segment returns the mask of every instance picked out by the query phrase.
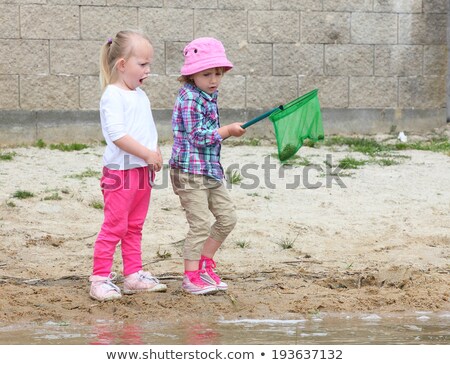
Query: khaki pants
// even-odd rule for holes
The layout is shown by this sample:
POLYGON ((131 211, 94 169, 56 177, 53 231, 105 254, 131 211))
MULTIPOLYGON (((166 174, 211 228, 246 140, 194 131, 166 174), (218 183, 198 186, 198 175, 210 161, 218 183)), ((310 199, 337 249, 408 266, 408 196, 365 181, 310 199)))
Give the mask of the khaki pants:
POLYGON ((187 221, 189 225, 189 229, 184 246, 184 259, 191 260, 199 260, 201 256, 201 252, 206 239, 210 237, 219 242, 223 242, 235 226, 237 220, 234 205, 223 183, 203 175, 196 175, 183 172, 177 169, 171 169, 171 179, 174 192, 179 196, 182 207, 185 209, 187 221), (211 225, 211 213, 212 213, 216 221, 211 225))

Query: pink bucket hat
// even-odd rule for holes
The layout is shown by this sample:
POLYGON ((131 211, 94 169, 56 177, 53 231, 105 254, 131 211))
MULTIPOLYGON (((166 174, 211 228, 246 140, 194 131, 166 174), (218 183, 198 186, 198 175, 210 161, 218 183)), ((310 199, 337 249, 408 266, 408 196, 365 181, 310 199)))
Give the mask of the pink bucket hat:
POLYGON ((233 68, 233 64, 227 59, 224 47, 222 43, 216 39, 208 37, 204 37, 193 40, 185 47, 183 52, 184 56, 184 64, 181 70, 181 75, 186 76, 191 75, 204 70, 217 67, 223 67, 227 71, 233 68))

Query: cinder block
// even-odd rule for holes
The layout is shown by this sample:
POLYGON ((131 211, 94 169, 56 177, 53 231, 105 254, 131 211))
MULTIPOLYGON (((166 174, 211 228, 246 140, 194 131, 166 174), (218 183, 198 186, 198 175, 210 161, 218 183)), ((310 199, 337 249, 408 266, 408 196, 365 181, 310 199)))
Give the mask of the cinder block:
POLYGON ((223 78, 219 89, 219 93, 218 104, 220 109, 224 108, 233 109, 245 109, 246 99, 246 78, 243 76, 234 76, 226 74, 223 78))
POLYGON ((298 95, 297 76, 291 76, 265 77, 255 76, 249 76, 247 79, 246 89, 247 87, 247 108, 257 110, 274 108, 281 104, 284 104, 296 98, 298 95))
POLYGON ((318 97, 321 107, 328 108, 347 108, 349 104, 349 77, 343 76, 299 76, 299 95, 302 95, 314 89, 319 89, 318 97))
POLYGON ((407 45, 377 45, 375 48, 375 76, 404 76, 421 75, 422 73, 423 46, 407 45))
POLYGON ((350 43, 350 20, 351 14, 344 12, 303 12, 301 15, 301 37, 302 43, 326 43, 330 44, 343 43, 350 43))
POLYGON ((428 46, 424 46, 424 75, 439 75, 443 76, 447 75, 448 69, 448 50, 447 46, 435 45, 428 46))
POLYGON ((20 38, 19 23, 19 5, 4 4, 0 4, 0 12, 1 16, 0 27, 0 33, 2 38, 20 38))
MULTIPOLYGON (((240 0, 218 0, 218 9, 238 10, 236 9, 243 10, 267 10, 271 9, 271 0, 248 0, 244 1, 240 0)), ((285 1, 277 1, 274 5, 275 6, 280 3, 285 1)), ((177 1, 183 1, 179 0, 177 1)), ((314 0, 309 0, 312 1, 314 0)))
POLYGON ((20 76, 20 100, 21 108, 25 110, 79 110, 79 81, 77 76, 61 76, 47 75, 45 76, 33 75, 20 76))
POLYGON ((447 29, 447 14, 399 14, 399 44, 437 44, 446 45, 447 43, 446 35, 447 29))
POLYGON ((101 91, 102 93, 100 82, 98 76, 80 76, 80 87, 79 85, 80 90, 79 95, 80 93, 80 108, 83 110, 99 110, 99 103, 101 96, 101 91))
POLYGON ((153 56, 153 60, 150 67, 150 74, 166 75, 166 52, 165 41, 157 40, 150 38, 151 43, 153 47, 154 54, 153 56))
POLYGON ((217 8, 218 6, 218 0, 164 0, 165 6, 167 8, 182 8, 186 9, 193 8, 217 8))
POLYGON ((441 13, 446 14, 448 10, 448 0, 423 0, 423 12, 426 13, 441 13))
POLYGON ((232 75, 272 75, 272 60, 273 48, 271 44, 258 44, 250 43, 243 41, 238 44, 227 44, 227 56, 233 64, 234 68, 231 72, 232 75))
POLYGON ((192 9, 171 9, 139 8, 139 25, 149 36, 152 40, 169 41, 188 41, 192 40, 193 34, 193 15, 194 13, 192 9))
POLYGON ((25 5, 20 7, 20 14, 21 34, 22 38, 35 39, 80 39, 80 29, 79 6, 25 5))
POLYGON ((250 42, 258 43, 271 42, 296 42, 300 40, 300 17, 298 12, 288 11, 248 11, 248 38, 250 42))
POLYGON ((177 81, 177 76, 167 76, 151 75, 144 84, 143 88, 146 92, 150 100, 152 109, 168 109, 172 110, 175 102, 176 96, 178 91, 181 86, 181 83, 177 81))
POLYGON ((81 18, 81 38, 87 40, 100 40, 106 42, 108 38, 114 37, 118 31, 126 29, 134 29, 138 28, 138 9, 133 7, 103 7, 83 6, 80 8, 81 18))
POLYGON ((233 10, 216 10, 196 9, 194 13, 194 37, 214 37, 222 41, 226 47, 228 43, 232 43, 236 44, 242 41, 247 41, 247 13, 243 11, 233 10))
POLYGON ((351 20, 351 42, 355 44, 397 44, 397 15, 389 13, 353 13, 351 20))
POLYGON ((91 75, 99 75, 99 60, 100 48, 105 41, 64 40, 52 40, 50 43, 50 70, 51 74, 91 75))
POLYGON ((3 55, 2 60, 0 60, 0 74, 49 74, 49 42, 46 40, 6 40, 0 39, 0 54, 3 55))
POLYGON ((183 52, 184 47, 186 46, 188 42, 166 42, 166 72, 165 70, 166 75, 173 75, 180 76, 180 71, 184 61, 183 52))
POLYGON ((304 11, 318 11, 322 10, 322 1, 312 0, 303 0, 299 1, 285 0, 277 0, 272 2, 272 9, 276 10, 280 10, 297 11, 295 10, 304 11))
POLYGON ((396 77, 350 77, 350 81, 349 108, 397 108, 398 83, 396 77))
MULTIPOLYGON (((383 12, 404 13, 422 13, 422 0, 374 0, 374 12, 383 12)), ((428 1, 426 0, 425 3, 428 1)))
POLYGON ((273 46, 274 50, 273 73, 275 75, 324 75, 324 45, 320 44, 297 44, 276 44, 273 46))
POLYGON ((0 109, 14 110, 19 108, 19 77, 16 75, 0 75, 0 109))
MULTIPOLYGON (((105 1, 106 2, 108 6, 113 7, 120 6, 131 7, 129 6, 136 7, 143 7, 160 8, 164 6, 164 0, 144 0, 146 1, 140 0, 95 0, 98 2, 103 2, 103 4, 94 4, 89 1, 89 5, 105 5, 105 1)), ((169 0, 165 0, 166 2, 169 0)))
POLYGON ((325 45, 325 75, 346 76, 366 76, 373 75, 373 46, 365 45, 325 45))
POLYGON ((445 107, 446 103, 446 81, 445 77, 439 76, 430 76, 424 77, 418 76, 420 77, 403 77, 399 78, 399 107, 404 108, 420 108, 424 109, 441 108, 445 107))
POLYGON ((346 11, 359 12, 372 11, 372 0, 323 0, 323 11, 346 11))

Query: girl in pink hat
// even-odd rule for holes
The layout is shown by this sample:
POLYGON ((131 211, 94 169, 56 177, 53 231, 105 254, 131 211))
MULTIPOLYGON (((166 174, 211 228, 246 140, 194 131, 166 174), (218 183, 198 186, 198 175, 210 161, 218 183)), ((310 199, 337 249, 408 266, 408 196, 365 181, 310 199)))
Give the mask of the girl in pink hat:
POLYGON ((214 38, 197 38, 184 48, 184 62, 179 80, 184 84, 178 93, 172 116, 172 123, 174 142, 170 161, 172 186, 185 211, 189 229, 184 246, 184 268, 183 289, 192 294, 212 294, 222 290, 227 290, 227 286, 214 271, 216 264, 213 258, 216 252, 236 224, 236 215, 234 205, 223 183, 224 173, 220 161, 221 141, 231 136, 239 137, 245 133, 241 123, 234 123, 224 126, 220 126, 217 102, 218 91, 222 78, 233 66, 227 58, 222 43, 214 38), (211 212, 215 219, 214 224, 210 224, 211 212))

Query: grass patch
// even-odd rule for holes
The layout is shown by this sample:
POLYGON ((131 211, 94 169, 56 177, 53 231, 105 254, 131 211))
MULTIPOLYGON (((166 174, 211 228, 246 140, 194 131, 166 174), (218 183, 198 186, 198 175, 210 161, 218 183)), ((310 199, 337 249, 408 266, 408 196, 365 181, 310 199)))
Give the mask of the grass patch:
POLYGON ((298 233, 297 235, 294 239, 287 237, 284 238, 278 241, 277 244, 283 249, 292 249, 294 246, 294 244, 298 236, 298 233))
POLYGON ((435 152, 449 154, 450 152, 450 141, 447 136, 438 137, 434 137, 427 141, 407 142, 408 143, 398 142, 394 144, 376 142, 376 140, 368 138, 336 136, 333 136, 324 140, 323 145, 328 146, 348 146, 352 152, 359 152, 367 155, 374 156, 382 154, 391 151, 418 150, 435 152))
POLYGON ((235 242, 236 246, 243 249, 251 247, 250 246, 250 242, 246 240, 239 240, 235 242))
POLYGON ((392 148, 387 145, 382 144, 372 139, 366 138, 352 137, 334 136, 324 140, 324 146, 348 146, 350 150, 354 152, 358 152, 372 156, 380 153, 380 152, 392 150, 392 148))
POLYGON ((352 157, 348 156, 347 156, 339 162, 338 167, 340 167, 342 169, 356 169, 360 166, 362 166, 366 164, 368 162, 364 160, 358 160, 352 157))
POLYGON ((257 138, 238 138, 240 139, 227 140, 227 142, 226 143, 232 146, 260 146, 261 144, 261 140, 257 138))
POLYGON ((47 145, 46 144, 42 139, 40 139, 35 143, 35 147, 42 148, 40 149, 46 148, 47 145))
POLYGON ((172 257, 172 254, 171 253, 166 251, 165 249, 164 252, 161 252, 159 248, 156 254, 159 259, 164 260, 168 259, 172 257))
POLYGON ((450 140, 446 137, 437 137, 427 141, 423 141, 407 143, 399 143, 395 144, 395 150, 405 150, 410 149, 414 150, 429 151, 448 154, 450 151, 450 140))
POLYGON ((104 206, 104 205, 102 201, 94 200, 96 201, 92 201, 89 205, 91 207, 95 209, 102 210, 103 210, 104 206))
POLYGON ((14 156, 16 156, 16 153, 14 152, 8 152, 4 153, 0 153, 0 160, 5 161, 9 161, 13 160, 14 156))
POLYGON ((19 199, 26 199, 34 197, 34 194, 31 192, 23 190, 19 190, 15 192, 14 191, 13 197, 19 199))
POLYGON ((60 143, 58 144, 52 144, 48 147, 52 150, 58 150, 66 152, 75 151, 79 151, 85 149, 89 147, 88 145, 79 143, 75 143, 67 144, 60 143))
POLYGON ((62 197, 57 193, 59 192, 56 192, 51 195, 44 197, 43 200, 50 201, 55 201, 62 200, 62 197))
POLYGON ((238 170, 234 170, 232 171, 227 171, 228 179, 231 184, 239 184, 242 182, 243 178, 239 171, 238 170))
POLYGON ((79 174, 77 174, 69 175, 70 178, 80 179, 92 177, 100 178, 101 174, 99 171, 89 168, 79 174))
POLYGON ((392 158, 383 158, 379 159, 376 159, 374 162, 379 165, 382 166, 391 166, 400 164, 400 162, 399 161, 392 158))

